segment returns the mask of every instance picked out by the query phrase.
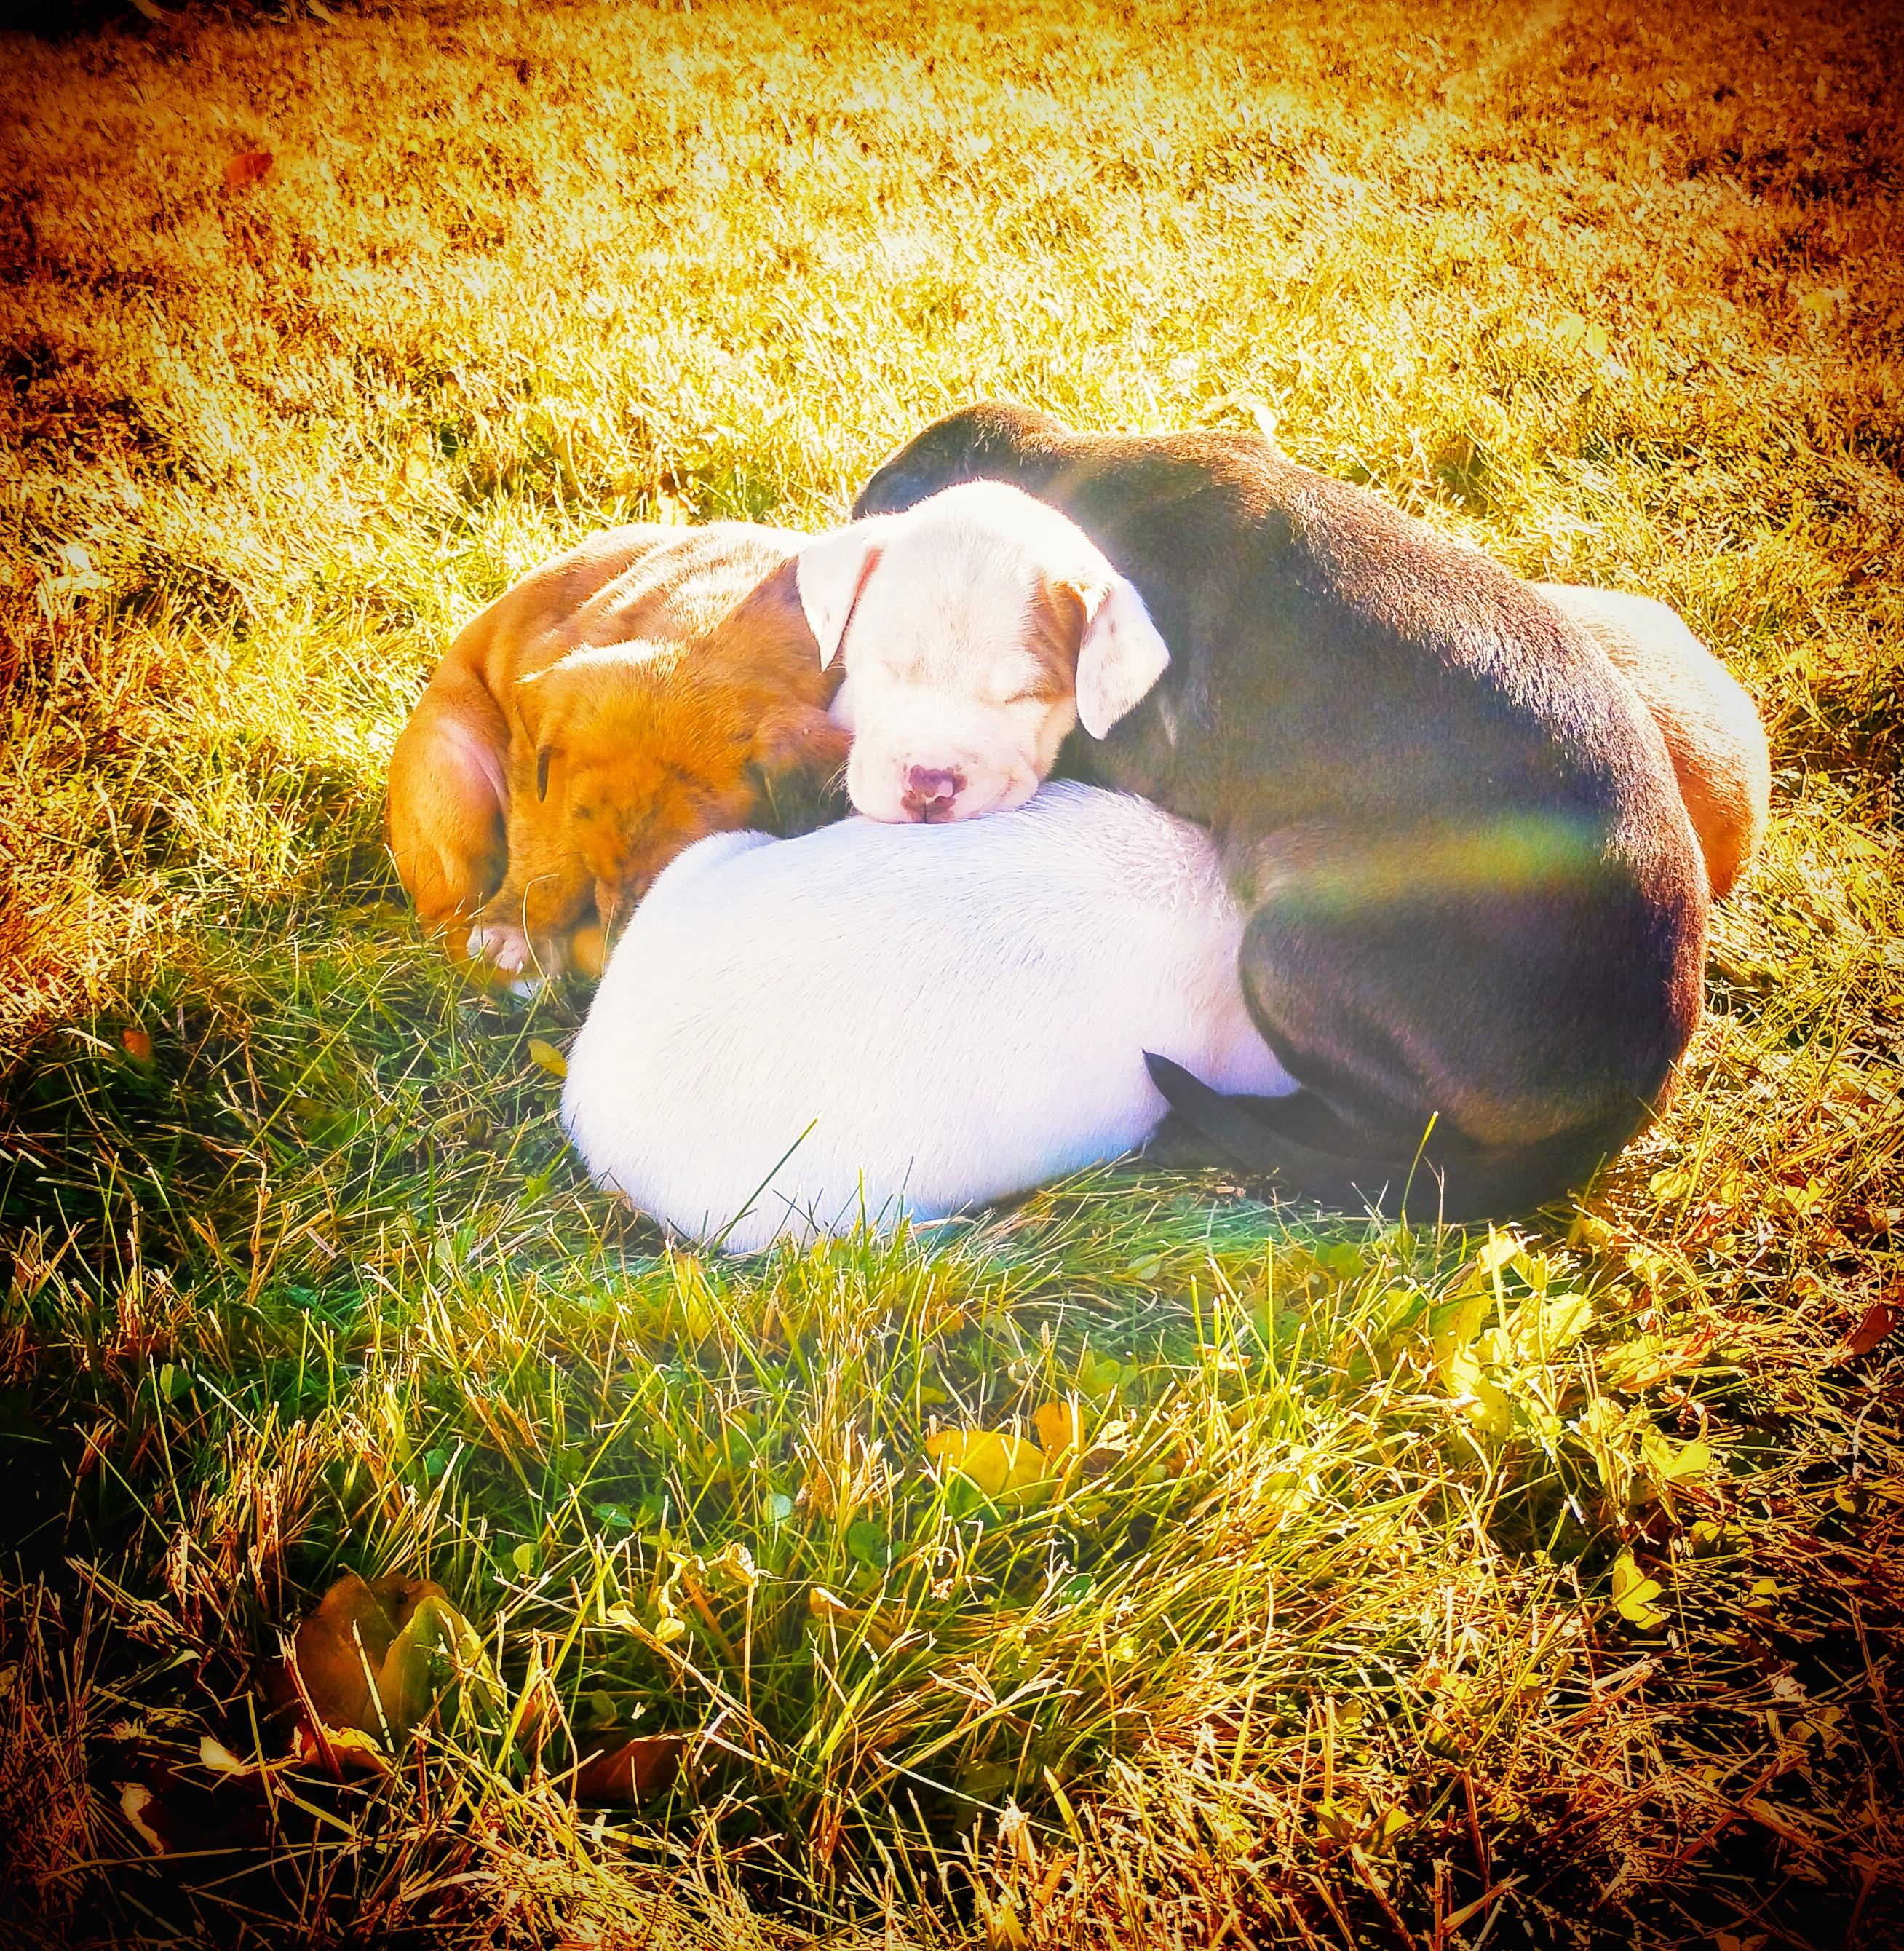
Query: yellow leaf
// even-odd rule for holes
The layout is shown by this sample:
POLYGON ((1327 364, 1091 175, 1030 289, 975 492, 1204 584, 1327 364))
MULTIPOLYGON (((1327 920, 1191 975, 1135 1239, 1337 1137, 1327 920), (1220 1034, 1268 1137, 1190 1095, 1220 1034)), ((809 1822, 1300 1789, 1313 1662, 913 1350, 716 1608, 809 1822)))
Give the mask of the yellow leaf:
POLYGON ((1546 1363, 1577 1341, 1591 1323, 1593 1310, 1590 1298, 1584 1294, 1565 1294, 1543 1300, 1531 1300, 1516 1310, 1511 1325, 1511 1334, 1528 1360, 1546 1363))
POLYGON ((1571 351, 1581 342, 1587 332, 1586 320, 1577 313, 1569 311, 1561 314, 1554 327, 1553 340, 1557 349, 1564 352, 1571 351))
POLYGON ((1044 1480, 1047 1475, 1044 1458, 1036 1446, 1005 1432, 988 1431, 944 1431, 929 1438, 925 1447, 929 1456, 944 1467, 965 1475, 986 1497, 995 1498, 1044 1480))
POLYGON ((533 1061, 557 1079, 566 1079, 567 1070, 566 1059, 560 1050, 544 1039, 532 1038, 528 1042, 527 1050, 533 1061))
POLYGON ((1650 1473, 1662 1484, 1680 1483, 1705 1474, 1713 1469, 1715 1459, 1708 1444, 1700 1438, 1677 1445, 1649 1426, 1642 1431, 1640 1442, 1642 1455, 1650 1473))
MULTIPOLYGON (((389 1774, 392 1765, 374 1734, 354 1727, 333 1728, 327 1726, 323 1731, 323 1740, 337 1767, 360 1773, 389 1774)), ((314 1731, 301 1722, 293 1731, 292 1758, 301 1765, 320 1757, 323 1750, 314 1731)))
POLYGON ((1493 1303, 1491 1294, 1483 1293, 1472 1295, 1440 1315, 1431 1343, 1434 1358, 1446 1376, 1449 1365, 1456 1355, 1468 1349, 1475 1340, 1493 1303))
POLYGON ((1603 327, 1597 323, 1587 327, 1584 339, 1585 348, 1589 356, 1597 359, 1605 357, 1609 350, 1608 336, 1603 327))
POLYGON ((1075 1401, 1052 1401, 1042 1405, 1031 1417, 1047 1462, 1055 1465, 1060 1459, 1082 1449, 1084 1443, 1081 1409, 1075 1401))
POLYGON ((1397 1838, 1410 1826, 1410 1818, 1400 1807, 1391 1807, 1384 1812, 1375 1824, 1369 1840, 1372 1847, 1379 1851, 1391 1847, 1397 1838))
POLYGON ((1491 1277, 1523 1251, 1527 1242, 1512 1228, 1497 1230, 1490 1227, 1489 1243, 1476 1257, 1470 1272, 1470 1282, 1491 1281, 1491 1277))
POLYGON ((1514 1431, 1512 1400, 1486 1374, 1481 1363, 1470 1350, 1460 1350, 1451 1356, 1444 1370, 1450 1389, 1471 1421, 1480 1429, 1498 1439, 1504 1439, 1514 1431))
POLYGON ((1666 1622, 1669 1615, 1653 1603, 1663 1594, 1663 1586, 1639 1570, 1631 1551, 1623 1550, 1613 1562, 1611 1589, 1616 1608, 1624 1619, 1643 1630, 1652 1630, 1666 1622))
POLYGON ((242 1776, 254 1772, 252 1765, 242 1761, 215 1738, 209 1734, 201 1737, 199 1749, 201 1764, 212 1772, 228 1776, 242 1776))
POLYGON ((810 1587, 807 1598, 808 1610, 814 1618, 831 1623, 849 1626, 860 1618, 860 1611, 824 1587, 817 1584, 810 1587))
POLYGON ((121 1789, 120 1803, 122 1814, 155 1852, 164 1853, 166 1847, 163 1837, 146 1818, 147 1812, 154 1807, 155 1799, 151 1790, 142 1784, 127 1783, 121 1789))

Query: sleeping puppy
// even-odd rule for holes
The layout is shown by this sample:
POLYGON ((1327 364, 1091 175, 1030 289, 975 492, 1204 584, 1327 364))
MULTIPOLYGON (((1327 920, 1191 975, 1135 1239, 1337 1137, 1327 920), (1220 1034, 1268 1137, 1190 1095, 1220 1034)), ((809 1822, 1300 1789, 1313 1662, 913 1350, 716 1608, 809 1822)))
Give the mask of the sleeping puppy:
POLYGON ((666 869, 631 919, 570 1056, 561 1119, 595 1178, 679 1233, 745 1251, 852 1225, 938 1218, 1122 1153, 1144 1141, 1167 1108, 1147 1075, 1143 1051, 1163 1052, 1228 1091, 1265 1094, 1294 1088, 1253 1027, 1236 976, 1243 922, 1206 835, 1140 799, 1060 783, 1016 809, 972 823, 883 825, 856 819, 781 844, 757 832, 706 839, 666 869))
POLYGON ((854 734, 847 783, 854 805, 873 819, 932 823, 972 818, 1023 803, 1051 771, 1064 738, 1078 723, 1099 738, 1150 688, 1169 657, 1138 593, 1072 521, 1029 495, 1000 482, 978 482, 948 489, 910 513, 859 523, 817 539, 801 554, 797 585, 825 666, 839 660, 845 671, 832 715, 854 734))
POLYGON ((710 832, 761 824, 795 832, 838 811, 831 792, 847 741, 826 714, 838 677, 822 670, 797 594, 796 557, 807 537, 740 523, 691 529, 638 524, 607 531, 533 571, 466 625, 438 667, 392 752, 387 829, 399 874, 426 927, 505 975, 526 979, 576 966, 598 974, 604 937, 673 855, 710 832))
MULTIPOLYGON (((1581 1180, 1645 1124, 1668 1091, 1700 1010, 1709 879, 1660 722, 1602 641, 1631 629, 1584 626, 1572 610, 1364 492, 1294 465, 1257 439, 1226 433, 1090 437, 1019 406, 991 403, 951 415, 900 449, 863 491, 867 595, 878 590, 887 520, 925 520, 941 491, 979 479, 1004 481, 1061 510, 1128 582, 1160 645, 1130 657, 1132 683, 1156 666, 1136 700, 1125 685, 1061 752, 1058 769, 1142 794, 1210 829, 1248 916, 1241 972, 1256 1024, 1302 1092, 1243 1111, 1160 1066, 1185 1113, 1244 1162, 1328 1203, 1396 1204, 1412 1182, 1415 1208, 1465 1220, 1537 1205, 1581 1180)), ((888 751, 883 704, 905 680, 866 681, 888 651, 849 612, 844 651, 854 735, 888 751)), ((1022 623, 995 612, 989 642, 958 677, 934 680, 994 710, 1000 676, 1025 655, 1022 623)), ((941 773, 974 742, 968 723, 956 748, 905 735, 906 776, 941 773)), ((854 801, 891 817, 891 792, 854 801)), ((1671 692, 1671 655, 1650 667, 1671 692)))

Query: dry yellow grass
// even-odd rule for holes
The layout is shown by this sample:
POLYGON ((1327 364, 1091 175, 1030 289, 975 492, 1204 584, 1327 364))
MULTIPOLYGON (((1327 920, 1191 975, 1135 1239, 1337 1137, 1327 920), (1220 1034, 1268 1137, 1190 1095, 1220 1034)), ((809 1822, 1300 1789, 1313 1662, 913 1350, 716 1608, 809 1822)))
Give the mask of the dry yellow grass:
POLYGON ((0 46, 0 1216, 14 1272, 1 1319, 0 1826, 16 1850, 8 1920, 38 1942, 314 1931, 428 1943, 1894 1943, 1902 1934, 1898 1343, 1862 1341, 1901 1297, 1899 735, 1904 524, 1904 55, 1881 9, 1452 5, 792 7, 699 5, 232 11, 0 46), (1093 427, 1244 424, 1540 576, 1637 588, 1675 603, 1761 698, 1779 765, 1775 831, 1756 880, 1718 919, 1709 1021, 1672 1114, 1569 1216, 1532 1229, 1486 1325, 1454 1310, 1478 1244, 1315 1226, 1179 1180, 1094 1182, 948 1245, 850 1246, 745 1269, 657 1261, 577 1182, 525 1044, 574 1014, 467 1002, 395 910, 378 827, 384 756, 452 628, 526 566, 595 526, 657 512, 819 524, 924 419, 986 393, 1012 393, 1093 427), (200 1738, 276 1762, 247 1703, 273 1640, 342 1564, 437 1577, 488 1637, 507 1691, 697 1737, 697 1793, 635 1817, 573 1809, 562 1748, 448 1716, 387 1787, 297 1790, 266 1818, 201 1761, 200 1738), (925 1466, 931 1421, 998 1428, 1070 1392, 1122 1431, 1104 1475, 1028 1510, 972 1510, 925 1466), (207 1862, 156 1858, 121 1800, 129 1779, 248 1812, 207 1862), (1593 1313, 1563 1350, 1528 1344, 1540 1286, 1593 1313))

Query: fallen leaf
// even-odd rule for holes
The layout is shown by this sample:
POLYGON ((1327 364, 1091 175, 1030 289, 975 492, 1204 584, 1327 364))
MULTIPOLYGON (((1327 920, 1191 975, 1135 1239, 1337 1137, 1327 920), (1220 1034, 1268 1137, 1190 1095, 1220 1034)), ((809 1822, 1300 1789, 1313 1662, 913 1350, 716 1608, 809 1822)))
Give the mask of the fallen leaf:
POLYGON ((157 1812, 153 1791, 141 1783, 126 1783, 121 1787, 120 1806, 123 1815, 155 1853, 164 1853, 167 1846, 162 1837, 148 1818, 157 1812))
POLYGON ((1849 1216, 1844 1223, 1846 1231, 1876 1244, 1904 1241, 1904 1207, 1868 1205, 1849 1216))
POLYGON ((573 1785, 574 1798, 580 1803, 633 1804, 666 1791, 677 1778, 685 1748, 685 1737, 677 1734, 661 1734, 632 1738, 585 1756, 576 1773, 573 1785))
POLYGON ((943 1431, 927 1439, 926 1454, 944 1468, 963 1475, 987 1497, 994 1499, 1043 1481, 1047 1475, 1044 1456, 1036 1445, 1000 1431, 943 1431))
POLYGON ((121 1040, 122 1046, 128 1055, 138 1063, 150 1063, 154 1057, 154 1045, 149 1033, 137 1025, 129 1025, 122 1031, 121 1040))
POLYGON ((323 1725, 309 1731, 317 1753, 326 1747, 354 1749, 346 1733, 401 1740, 454 1683, 469 1680, 493 1695, 495 1682, 478 1637, 432 1581, 394 1575, 368 1583, 352 1572, 335 1582, 298 1629, 293 1644, 294 1674, 284 1662, 273 1668, 268 1685, 273 1705, 280 1712, 307 1706, 323 1725))
POLYGON ((294 1728, 290 1753, 292 1759, 300 1765, 326 1760, 334 1763, 339 1772, 389 1774, 392 1765, 373 1735, 356 1728, 326 1728, 323 1743, 309 1725, 301 1721, 294 1728))
POLYGON ((1902 1318, 1899 1307, 1885 1300, 1871 1303, 1834 1355, 1834 1360, 1840 1363, 1859 1357, 1871 1351, 1895 1331, 1902 1318))
POLYGON ((533 1061, 553 1076, 559 1079, 566 1079, 567 1073, 567 1058, 554 1045, 539 1038, 531 1038, 527 1044, 528 1053, 533 1061))
POLYGON ((1646 1334, 1606 1350, 1600 1358, 1600 1372, 1610 1385, 1625 1394, 1638 1394, 1674 1376, 1700 1367, 1718 1341, 1716 1331, 1709 1328, 1699 1331, 1678 1342, 1668 1343, 1659 1336, 1646 1334))
POLYGON ((1047 1463, 1055 1466, 1061 1459, 1083 1449, 1084 1441, 1081 1407, 1075 1400, 1047 1402, 1035 1412, 1031 1419, 1047 1463))
POLYGON ((233 155, 225 164, 223 178, 227 190, 238 191, 261 181, 273 169, 275 158, 269 151, 248 151, 233 155))
POLYGON ((1663 1594, 1663 1586, 1639 1569, 1631 1551, 1622 1550, 1615 1559, 1612 1573, 1612 1588, 1615 1606, 1623 1618, 1642 1630, 1652 1630, 1666 1622, 1669 1615, 1653 1603, 1663 1594))
POLYGON ((214 1737, 208 1734, 201 1737, 199 1750, 201 1764, 212 1772, 223 1775, 242 1777, 254 1772, 253 1765, 242 1761, 214 1737))
POLYGON ((1682 1483, 1708 1473, 1714 1468, 1715 1459, 1708 1444, 1700 1438, 1677 1444, 1650 1426, 1641 1431, 1640 1450, 1649 1472, 1657 1483, 1666 1485, 1682 1483))

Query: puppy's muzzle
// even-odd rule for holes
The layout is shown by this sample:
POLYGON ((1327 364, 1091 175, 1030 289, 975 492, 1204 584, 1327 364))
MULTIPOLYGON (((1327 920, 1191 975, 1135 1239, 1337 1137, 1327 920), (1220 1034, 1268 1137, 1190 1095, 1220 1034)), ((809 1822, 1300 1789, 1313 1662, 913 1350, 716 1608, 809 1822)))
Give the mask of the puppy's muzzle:
POLYGON ((900 804, 910 819, 929 823, 950 819, 957 795, 966 785, 965 773, 954 769, 932 769, 913 764, 908 769, 900 804))

